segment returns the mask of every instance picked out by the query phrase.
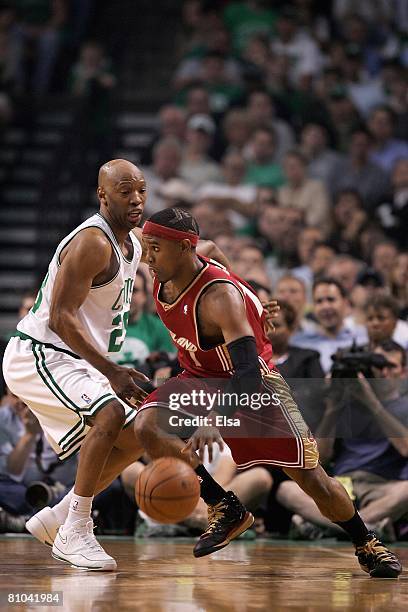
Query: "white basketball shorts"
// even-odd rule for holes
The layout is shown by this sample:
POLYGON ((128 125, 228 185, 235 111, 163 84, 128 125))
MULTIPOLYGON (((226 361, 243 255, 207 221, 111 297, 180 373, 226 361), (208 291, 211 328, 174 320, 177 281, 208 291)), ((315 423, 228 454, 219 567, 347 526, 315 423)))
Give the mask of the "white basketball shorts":
POLYGON ((84 360, 62 351, 34 340, 13 336, 6 347, 3 362, 3 372, 6 383, 11 392, 21 398, 36 416, 49 442, 61 460, 65 460, 77 452, 90 428, 86 423, 86 417, 92 417, 108 403, 116 398, 124 407, 126 419, 123 428, 130 426, 137 412, 116 396, 106 377, 84 360))

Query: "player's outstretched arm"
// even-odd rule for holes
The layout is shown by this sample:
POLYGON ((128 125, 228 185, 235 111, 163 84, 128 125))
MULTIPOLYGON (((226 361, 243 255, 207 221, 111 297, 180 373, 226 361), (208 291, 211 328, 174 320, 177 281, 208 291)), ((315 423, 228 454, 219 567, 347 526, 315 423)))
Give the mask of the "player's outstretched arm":
POLYGON ((61 264, 56 275, 51 302, 49 326, 73 351, 91 364, 109 379, 114 390, 122 397, 138 397, 139 389, 134 383, 132 377, 147 380, 142 374, 116 365, 95 349, 86 331, 78 318, 78 311, 85 300, 92 286, 94 279, 102 275, 109 270, 112 248, 107 238, 98 229, 90 228, 78 233, 61 256, 61 264))

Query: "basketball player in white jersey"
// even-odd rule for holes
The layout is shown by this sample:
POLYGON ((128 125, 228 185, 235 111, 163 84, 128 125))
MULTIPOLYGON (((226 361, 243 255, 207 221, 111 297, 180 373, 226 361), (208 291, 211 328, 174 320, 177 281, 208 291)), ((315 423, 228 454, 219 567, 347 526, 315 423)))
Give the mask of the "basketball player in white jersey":
POLYGON ((38 419, 51 445, 62 460, 81 450, 74 489, 56 506, 44 509, 27 522, 27 529, 41 541, 53 545, 52 555, 77 567, 96 570, 114 570, 117 563, 103 550, 94 537, 91 510, 93 497, 117 477, 124 468, 140 456, 142 449, 130 425, 135 417, 135 410, 124 401, 140 397, 143 393, 133 380, 147 378, 135 370, 116 365, 108 356, 120 350, 125 335, 135 273, 142 255, 141 243, 131 231, 140 222, 146 197, 146 185, 141 171, 127 160, 113 160, 100 168, 97 192, 101 210, 72 231, 58 246, 32 309, 21 321, 5 352, 3 368, 8 387, 26 403, 38 419))
MULTIPOLYGON (((46 507, 31 518, 25 526, 40 542, 51 545, 53 557, 82 569, 97 570, 114 570, 117 562, 102 549, 94 537, 91 511, 93 496, 108 486, 122 471, 142 455, 142 447, 131 426, 136 412, 125 400, 141 400, 144 394, 133 379, 148 380, 136 370, 117 365, 108 357, 120 350, 125 337, 134 277, 142 254, 140 222, 146 198, 146 185, 141 171, 129 161, 119 159, 108 162, 99 171, 97 192, 101 210, 71 232, 58 246, 32 309, 20 322, 6 349, 3 362, 4 377, 10 390, 23 400, 37 417, 49 441, 62 461, 80 450, 79 463, 74 487, 61 502, 52 508, 46 507)), ((223 264, 229 263, 212 241, 201 241, 197 249, 203 255, 216 257, 223 264)))

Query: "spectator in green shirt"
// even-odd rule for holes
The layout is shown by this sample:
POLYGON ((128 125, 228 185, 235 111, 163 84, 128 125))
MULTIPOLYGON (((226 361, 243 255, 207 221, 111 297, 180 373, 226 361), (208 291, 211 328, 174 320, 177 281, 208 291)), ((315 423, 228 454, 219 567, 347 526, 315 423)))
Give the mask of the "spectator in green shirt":
POLYGON ((256 128, 249 144, 251 150, 252 158, 248 165, 245 179, 245 183, 259 186, 267 185, 275 188, 282 186, 285 181, 283 172, 281 166, 274 161, 275 153, 275 133, 273 129, 269 127, 256 128))
POLYGON ((138 269, 135 279, 132 298, 130 307, 129 320, 126 337, 121 350, 117 355, 115 361, 122 365, 128 365, 132 367, 138 367, 144 364, 146 360, 152 353, 163 352, 167 352, 176 353, 175 349, 168 332, 159 318, 156 316, 147 312, 146 308, 147 298, 147 285, 145 276, 138 269))
POLYGON ((249 0, 242 2, 233 2, 228 4, 224 11, 224 21, 231 35, 235 52, 240 52, 244 49, 249 38, 255 34, 269 35, 273 32, 276 19, 276 12, 268 7, 268 3, 257 0, 249 0))

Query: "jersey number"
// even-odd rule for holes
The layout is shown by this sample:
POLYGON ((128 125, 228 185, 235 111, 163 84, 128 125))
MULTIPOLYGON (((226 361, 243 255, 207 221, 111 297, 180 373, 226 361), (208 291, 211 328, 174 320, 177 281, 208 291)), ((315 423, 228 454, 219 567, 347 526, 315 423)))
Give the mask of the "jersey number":
POLYGON ((112 325, 119 326, 111 332, 109 343, 108 352, 119 352, 124 342, 128 325, 129 317, 129 311, 124 312, 126 313, 121 313, 114 317, 112 321, 112 325))
POLYGON ((48 271, 43 281, 36 297, 35 303, 34 304, 31 310, 32 313, 35 313, 39 308, 41 304, 43 297, 43 290, 47 282, 49 276, 49 272, 48 271))

